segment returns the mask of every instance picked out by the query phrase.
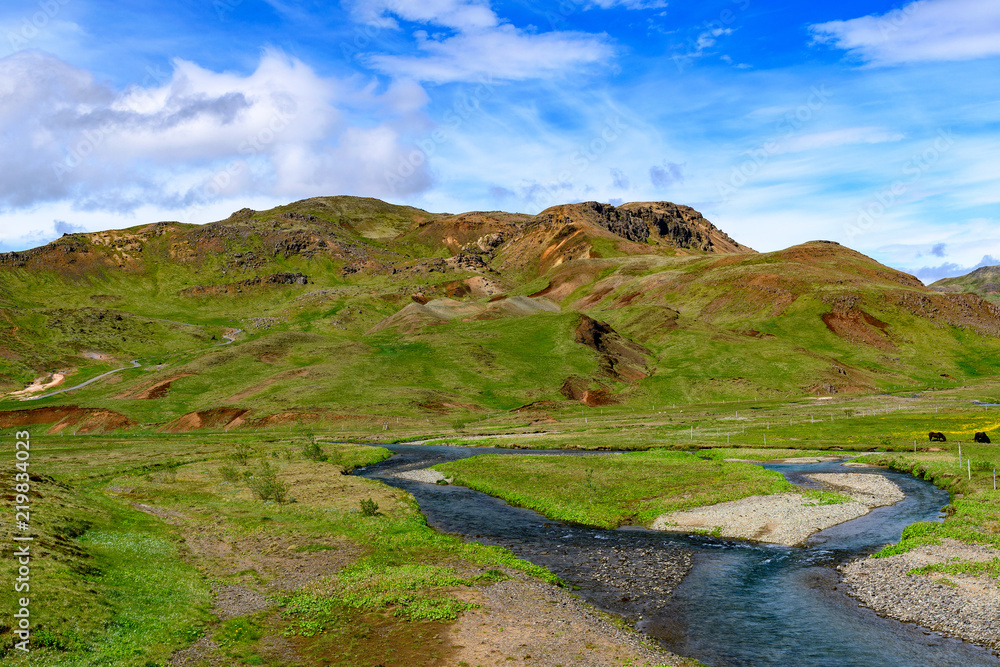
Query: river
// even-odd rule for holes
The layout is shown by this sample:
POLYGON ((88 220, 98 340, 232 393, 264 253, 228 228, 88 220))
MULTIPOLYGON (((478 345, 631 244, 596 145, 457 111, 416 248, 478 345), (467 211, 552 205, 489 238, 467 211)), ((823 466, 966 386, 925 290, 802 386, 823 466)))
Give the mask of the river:
MULTIPOLYGON (((815 534, 804 547, 787 547, 628 528, 604 530, 565 524, 464 487, 426 484, 394 477, 388 474, 480 454, 532 454, 565 455, 570 453, 423 445, 389 445, 395 457, 357 472, 413 493, 432 528, 470 540, 504 546, 521 557, 550 569, 595 606, 624 616, 667 649, 715 667, 742 665, 798 665, 923 667, 928 666, 1000 666, 1000 658, 985 649, 913 625, 885 619, 860 606, 840 589, 835 565, 870 553, 899 538, 904 527, 916 521, 938 519, 949 495, 925 481, 894 471, 843 468, 839 462, 802 465, 766 465, 797 483, 807 482, 801 475, 822 472, 855 472, 885 475, 902 488, 907 498, 894 506, 878 508, 864 516, 815 534), (686 561, 693 565, 684 580, 669 574, 686 561), (658 593, 674 588, 672 596, 658 593)), ((605 455, 572 452, 576 455, 605 455)))

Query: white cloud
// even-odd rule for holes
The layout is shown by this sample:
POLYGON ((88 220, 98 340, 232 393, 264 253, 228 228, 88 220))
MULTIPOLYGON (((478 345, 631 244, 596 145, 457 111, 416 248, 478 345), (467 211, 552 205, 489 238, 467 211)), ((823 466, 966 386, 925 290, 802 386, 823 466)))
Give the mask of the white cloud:
POLYGON ((430 178, 424 163, 409 166, 406 178, 392 184, 385 177, 407 159, 414 148, 406 139, 430 127, 422 111, 429 98, 415 82, 399 80, 382 93, 368 80, 323 78, 302 62, 273 51, 265 53, 251 74, 215 73, 188 61, 176 60, 171 71, 119 92, 98 81, 89 73, 38 51, 24 51, 0 60, 0 138, 5 148, 0 154, 0 209, 25 208, 45 202, 71 201, 80 209, 126 211, 149 204, 178 208, 203 205, 216 198, 261 195, 292 197, 329 193, 361 193, 374 196, 413 193, 429 185, 430 178))
POLYGON ((803 152, 856 144, 873 144, 898 141, 904 138, 903 134, 878 127, 853 127, 801 135, 794 135, 780 142, 773 154, 803 152))
MULTIPOLYGON (((348 5, 355 20, 377 26, 399 28, 394 16, 409 22, 437 24, 459 30, 481 29, 497 26, 502 22, 493 10, 488 0, 350 0, 348 5)), ((579 0, 567 0, 566 6, 575 11, 574 5, 582 4, 584 9, 621 7, 630 10, 640 10, 665 8, 669 3, 665 0, 593 0, 586 2, 579 0)))
POLYGON ((733 31, 728 28, 717 28, 703 32, 699 35, 696 41, 696 48, 698 52, 715 45, 718 38, 722 36, 731 35, 733 31))
POLYGON ((453 33, 429 34, 423 30, 414 31, 419 55, 372 54, 365 61, 376 69, 391 75, 438 83, 491 79, 518 80, 547 77, 573 71, 611 58, 615 53, 607 36, 571 31, 529 32, 504 21, 493 11, 488 3, 471 0, 435 0, 415 2, 411 0, 356 0, 350 7, 355 20, 381 27, 399 28, 396 18, 416 23, 440 26, 451 29, 453 33))
POLYGON ((942 278, 964 275, 979 267, 1000 265, 1000 238, 997 234, 998 220, 991 218, 972 218, 941 225, 915 225, 910 222, 892 226, 882 237, 891 241, 872 248, 872 254, 888 265, 899 268, 915 275, 927 285, 942 278))
POLYGON ((917 0, 889 13, 818 24, 810 26, 816 42, 830 44, 837 48, 843 49, 869 63, 880 65, 889 65, 935 61, 959 61, 1000 55, 1000 3, 990 0, 917 0))

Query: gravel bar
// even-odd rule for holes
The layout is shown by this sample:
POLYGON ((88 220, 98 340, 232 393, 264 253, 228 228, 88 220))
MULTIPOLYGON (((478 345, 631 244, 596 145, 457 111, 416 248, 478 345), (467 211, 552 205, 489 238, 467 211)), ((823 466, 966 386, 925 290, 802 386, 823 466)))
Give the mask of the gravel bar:
POLYGON ((422 468, 420 469, 391 473, 391 476, 404 479, 426 483, 435 484, 440 481, 452 482, 451 478, 445 478, 439 471, 429 468, 422 468))
POLYGON ((687 532, 708 531, 723 537, 738 538, 792 546, 802 542, 815 532, 864 515, 875 507, 893 504, 903 499, 904 495, 899 487, 881 475, 853 473, 811 474, 807 476, 851 497, 852 501, 840 504, 820 505, 814 500, 798 493, 786 493, 751 497, 687 511, 668 513, 657 518, 650 527, 655 530, 687 532))
POLYGON ((907 622, 913 622, 946 635, 957 637, 996 649, 1000 648, 1000 590, 997 579, 984 575, 932 573, 927 575, 907 574, 913 569, 936 563, 989 561, 1000 556, 1000 550, 974 545, 967 545, 947 538, 941 545, 926 545, 903 554, 880 558, 868 557, 838 567, 850 595, 881 615, 907 622))

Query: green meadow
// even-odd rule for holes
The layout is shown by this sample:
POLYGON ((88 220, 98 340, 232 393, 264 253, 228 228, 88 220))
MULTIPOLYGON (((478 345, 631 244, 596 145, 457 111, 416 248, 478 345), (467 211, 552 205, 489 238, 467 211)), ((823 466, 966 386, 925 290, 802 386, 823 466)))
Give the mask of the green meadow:
MULTIPOLYGON (((225 655, 248 664, 282 664, 274 637, 288 637, 298 655, 324 656, 348 646, 339 665, 363 665, 372 636, 383 637, 382 649, 415 656, 438 627, 451 622, 466 607, 447 591, 489 585, 511 567, 551 581, 549 574, 499 549, 464 543, 429 529, 409 495, 372 481, 340 474, 389 455, 378 444, 436 436, 442 444, 525 449, 526 457, 479 456, 439 467, 456 481, 540 511, 553 518, 599 526, 643 524, 663 512, 789 489, 783 479, 756 466, 721 459, 767 459, 803 455, 867 455, 866 460, 912 472, 953 493, 944 523, 916 524, 886 554, 944 538, 997 545, 1000 532, 1000 498, 992 486, 1000 445, 973 445, 976 430, 997 436, 998 412, 972 401, 994 402, 998 385, 983 383, 946 389, 848 397, 746 400, 586 408, 568 406, 469 414, 467 420, 426 423, 382 415, 378 424, 346 419, 340 428, 322 423, 171 433, 146 428, 107 434, 45 434, 45 426, 33 427, 32 470, 42 471, 35 481, 39 557, 32 575, 45 582, 34 598, 36 642, 31 665, 162 664, 175 650, 214 642, 225 655), (211 611, 213 595, 222 586, 275 591, 249 614, 220 618, 211 611), (277 480, 287 486, 287 503, 256 499, 244 480, 264 463, 277 472, 277 480), (285 595, 281 573, 293 567, 334 567, 337 572, 285 595), (530 449, 636 450, 630 453, 582 458, 530 456, 530 449), (304 445, 316 442, 327 460, 309 458, 304 445), (945 432, 947 443, 928 442, 929 430, 945 432)), ((24 664, 8 651, 3 664, 24 664)), ((13 576, 11 559, 5 559, 5 576, 13 576)))
MULTIPOLYGON (((384 459, 389 452, 377 447, 322 443, 326 462, 306 458, 303 446, 311 437, 200 436, 192 438, 32 437, 31 470, 46 469, 46 475, 32 473, 31 652, 27 660, 14 649, 7 626, 0 665, 165 665, 175 651, 209 640, 221 658, 240 664, 286 664, 287 656, 275 647, 274 637, 287 637, 297 654, 339 665, 369 665, 372 650, 412 657, 417 665, 434 628, 451 621, 467 606, 447 593, 457 587, 478 587, 507 578, 500 568, 512 568, 557 583, 552 575, 504 550, 460 541, 429 529, 411 496, 376 482, 341 474, 346 469, 384 459), (273 468, 289 492, 285 503, 255 499, 242 479, 265 464, 273 468), (262 603, 221 618, 213 611, 213 590, 268 591, 262 603), (291 571, 312 572, 304 588, 284 584, 291 571)), ((6 582, 16 578, 17 563, 6 549, 0 572, 6 582)), ((5 521, 0 539, 10 545, 14 526, 5 521)), ((4 486, 12 484, 11 473, 4 473, 4 486)))
POLYGON ((445 476, 454 478, 454 482, 503 499, 513 504, 535 510, 550 518, 611 529, 626 524, 644 525, 663 513, 740 499, 749 496, 793 491, 796 487, 786 482, 781 475, 751 464, 708 461, 684 452, 651 450, 644 452, 583 457, 483 455, 435 466, 445 476))

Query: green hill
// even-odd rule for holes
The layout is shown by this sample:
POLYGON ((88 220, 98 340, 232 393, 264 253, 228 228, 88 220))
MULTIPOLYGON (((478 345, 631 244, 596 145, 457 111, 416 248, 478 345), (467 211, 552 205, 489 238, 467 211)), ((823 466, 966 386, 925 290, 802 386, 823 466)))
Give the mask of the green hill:
POLYGON ((994 303, 1000 305, 1000 266, 986 266, 977 269, 963 276, 941 279, 930 285, 931 290, 948 293, 972 292, 980 295, 994 303))
POLYGON ((40 248, 0 256, 0 381, 6 394, 62 371, 63 383, 32 393, 40 397, 119 367, 126 369, 73 391, 34 400, 3 399, 7 422, 86 424, 92 430, 119 428, 124 423, 165 430, 259 427, 294 421, 363 420, 390 415, 437 422, 467 419, 490 412, 577 404, 588 406, 874 392, 898 386, 924 387, 995 374, 1000 346, 1000 310, 976 294, 933 291, 911 277, 834 243, 814 242, 771 253, 757 253, 733 240, 691 208, 664 202, 610 206, 593 202, 553 207, 536 216, 493 211, 444 215, 357 197, 322 197, 264 211, 240 210, 225 220, 201 226, 164 222, 115 231, 69 235, 40 248))

